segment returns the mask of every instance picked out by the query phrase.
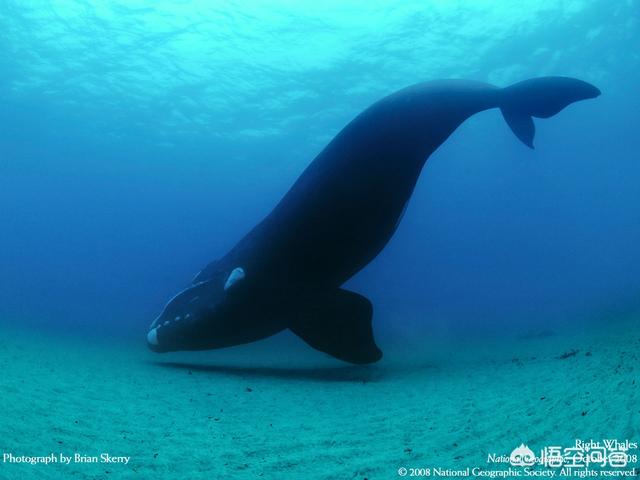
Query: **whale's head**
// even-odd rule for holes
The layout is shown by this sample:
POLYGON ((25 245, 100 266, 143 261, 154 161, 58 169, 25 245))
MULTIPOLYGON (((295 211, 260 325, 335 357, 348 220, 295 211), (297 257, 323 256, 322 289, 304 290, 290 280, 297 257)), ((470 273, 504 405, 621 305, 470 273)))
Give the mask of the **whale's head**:
POLYGON ((193 350, 215 348, 238 343, 235 338, 237 334, 238 316, 246 314, 245 309, 240 306, 247 304, 244 286, 245 272, 240 266, 228 272, 221 271, 204 281, 197 282, 173 297, 166 305, 162 312, 151 325, 147 335, 147 344, 154 352, 165 352, 179 350, 193 350))

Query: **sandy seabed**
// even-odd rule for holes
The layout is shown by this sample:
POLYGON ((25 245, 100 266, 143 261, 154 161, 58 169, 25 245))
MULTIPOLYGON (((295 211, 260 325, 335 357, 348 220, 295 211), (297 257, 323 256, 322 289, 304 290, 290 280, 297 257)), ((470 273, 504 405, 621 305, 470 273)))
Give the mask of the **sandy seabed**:
POLYGON ((572 446, 576 439, 640 440, 640 403, 639 382, 640 320, 630 320, 572 333, 515 338, 412 343, 400 348, 386 348, 384 361, 369 367, 350 366, 324 357, 291 337, 217 352, 156 355, 145 350, 144 344, 107 343, 0 328, 0 415, 0 479, 108 479, 112 478, 175 479, 398 479, 398 468, 494 468, 486 462, 489 454, 507 455, 522 442, 537 450, 550 445, 572 446), (6 456, 56 458, 48 464, 16 463, 6 456), (103 453, 121 462, 103 462, 103 453), (72 458, 70 464, 61 464, 60 455, 72 458))

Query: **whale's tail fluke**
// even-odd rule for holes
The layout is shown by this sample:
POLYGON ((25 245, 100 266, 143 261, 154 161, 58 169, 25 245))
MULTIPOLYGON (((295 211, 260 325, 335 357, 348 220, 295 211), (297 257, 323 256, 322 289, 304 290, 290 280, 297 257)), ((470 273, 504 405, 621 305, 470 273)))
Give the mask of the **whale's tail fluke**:
POLYGON ((526 145, 533 149, 533 140, 535 133, 535 127, 532 117, 547 118, 556 114, 570 104, 578 101, 597 97, 601 93, 599 89, 588 83, 577 79, 566 77, 542 77, 523 81, 502 89, 501 94, 500 108, 506 121, 516 136, 526 145))

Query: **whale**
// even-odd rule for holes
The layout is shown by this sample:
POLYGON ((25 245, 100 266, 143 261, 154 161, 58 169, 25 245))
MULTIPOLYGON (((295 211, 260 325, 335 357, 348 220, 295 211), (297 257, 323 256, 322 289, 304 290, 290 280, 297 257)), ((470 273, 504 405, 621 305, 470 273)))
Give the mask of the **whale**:
POLYGON ((465 80, 437 80, 412 85, 383 98, 364 110, 342 129, 311 162, 269 214, 223 256, 205 266, 186 288, 171 298, 147 331, 146 343, 153 352, 218 349, 257 341, 289 329, 310 346, 342 361, 357 364, 368 364, 381 360, 382 352, 376 343, 372 323, 374 306, 363 294, 344 289, 342 285, 376 257, 394 235, 427 159, 467 118, 481 111, 498 108, 512 131, 527 147, 534 148, 535 125, 533 118, 549 118, 575 102, 600 96, 600 90, 588 82, 568 77, 542 77, 525 80, 503 88, 481 82, 465 80))

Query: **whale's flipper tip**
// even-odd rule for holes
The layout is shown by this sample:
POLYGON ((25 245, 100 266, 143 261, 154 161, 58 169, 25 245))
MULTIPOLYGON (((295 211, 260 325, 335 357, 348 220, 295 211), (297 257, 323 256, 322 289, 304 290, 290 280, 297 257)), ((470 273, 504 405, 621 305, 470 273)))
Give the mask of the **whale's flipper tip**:
POLYGON ((343 361, 356 364, 368 364, 376 362, 382 358, 382 352, 375 343, 371 322, 373 310, 370 301, 357 293, 339 289, 312 296, 300 311, 298 316, 289 328, 312 347, 343 361))
POLYGON ((535 125, 531 116, 526 113, 517 110, 513 110, 502 108, 501 110, 505 120, 515 135, 519 139, 529 148, 534 149, 533 141, 535 134, 535 125))

